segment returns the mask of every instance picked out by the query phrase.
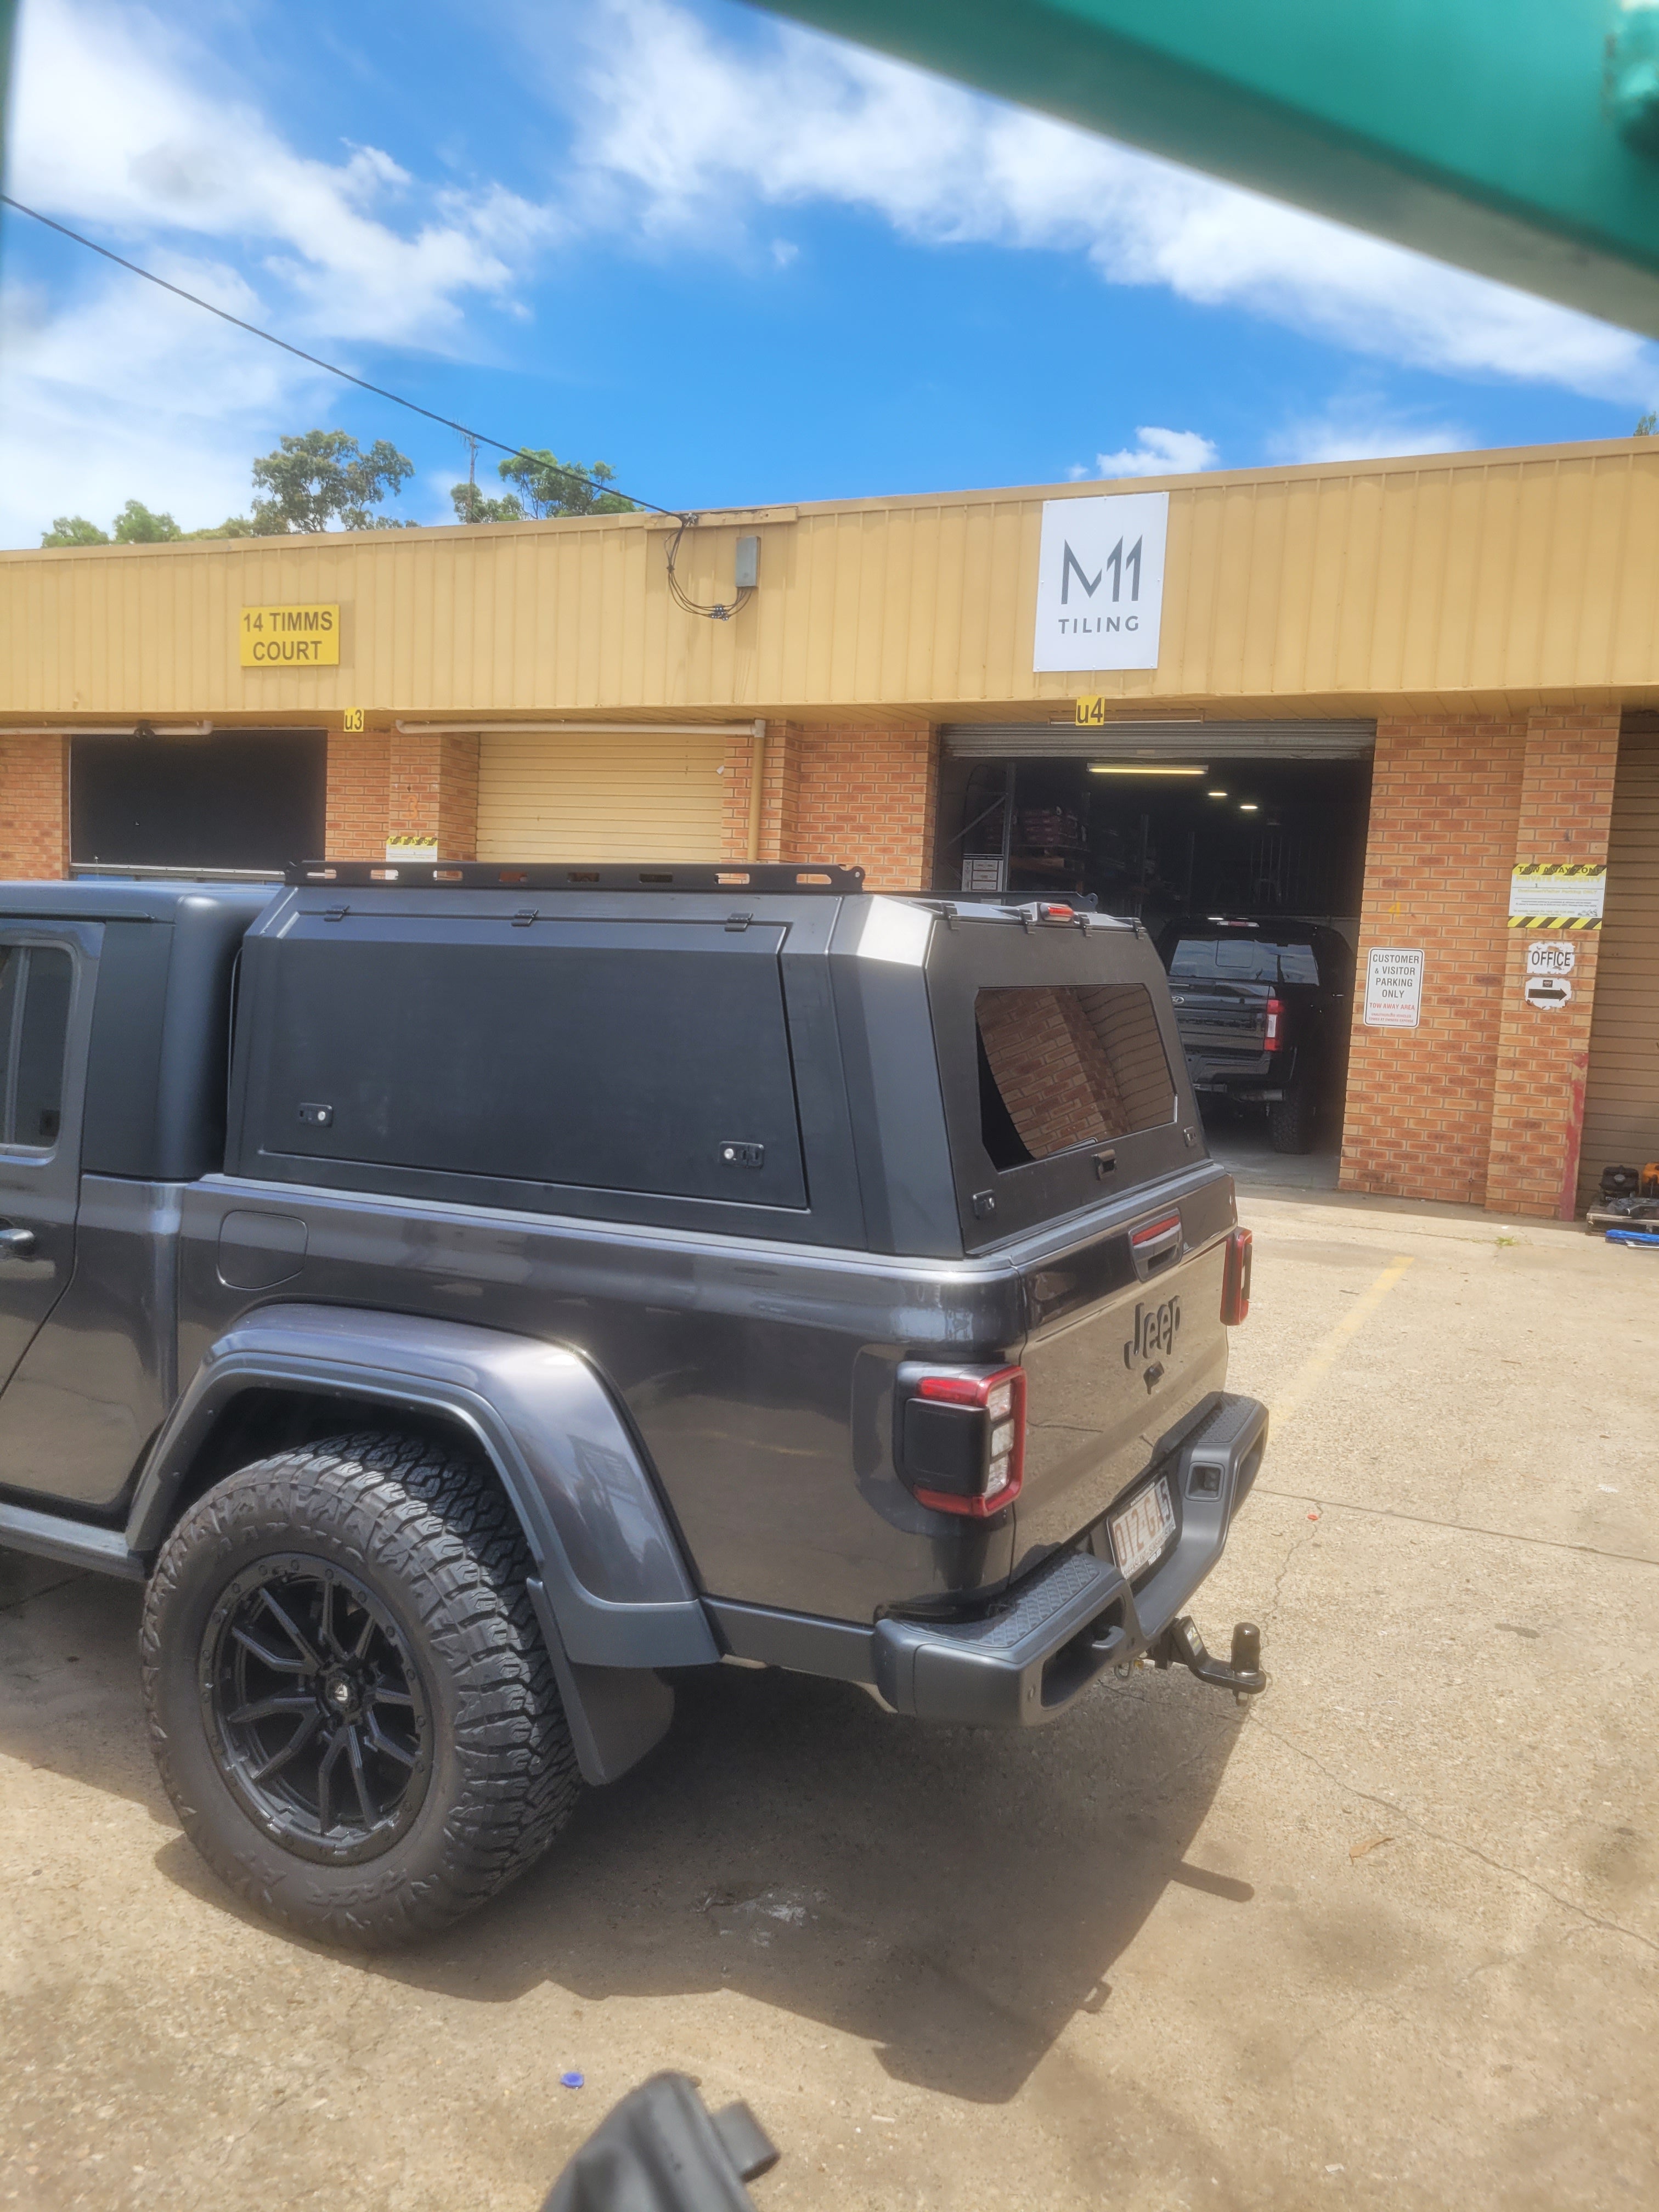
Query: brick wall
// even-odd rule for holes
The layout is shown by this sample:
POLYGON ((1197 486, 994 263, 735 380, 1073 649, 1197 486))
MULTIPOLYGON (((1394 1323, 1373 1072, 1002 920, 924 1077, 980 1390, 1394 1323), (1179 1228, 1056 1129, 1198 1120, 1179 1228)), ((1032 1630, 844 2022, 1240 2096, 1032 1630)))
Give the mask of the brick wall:
POLYGON ((479 741, 477 736, 392 731, 387 739, 386 834, 436 836, 441 859, 470 859, 476 855, 477 819, 479 741))
POLYGON ((900 732, 816 729, 791 732, 777 766, 776 797, 782 858, 862 866, 872 890, 917 890, 930 883, 937 783, 937 738, 929 728, 900 732))
POLYGON ((1569 1201, 1576 1170, 1595 951, 1583 933, 1573 1006, 1542 1015, 1522 999, 1526 933, 1507 928, 1510 874, 1517 859, 1605 859, 1619 714, 1537 713, 1521 721, 1460 719, 1379 720, 1340 1175, 1343 1189, 1475 1204, 1516 1213, 1553 1214, 1569 1201), (1367 1028, 1362 1020, 1365 957, 1371 945, 1422 950, 1425 956, 1421 1024, 1412 1031, 1367 1028))
POLYGON ((325 848, 327 858, 382 860, 387 833, 391 749, 391 733, 382 731, 346 735, 331 730, 328 735, 325 807, 325 848))
POLYGON ((68 872, 68 744, 62 736, 0 735, 0 878, 48 880, 64 878, 68 872))
POLYGON ((1526 761, 1523 723, 1472 719, 1378 720, 1340 1177, 1343 1189, 1479 1204, 1484 1202, 1507 951, 1507 896, 1526 761), (1371 945, 1422 950, 1425 954, 1421 1024, 1413 1031, 1366 1028, 1362 1022, 1365 955, 1371 945))
MULTIPOLYGON (((765 862, 818 861, 864 867, 872 890, 915 890, 929 884, 937 784, 937 743, 932 731, 823 730, 776 720, 768 723, 757 859, 765 862)), ((747 736, 732 739, 726 754, 726 796, 723 807, 725 858, 738 861, 747 855, 753 743, 747 736)))
MULTIPOLYGON (((1488 1207, 1521 1214, 1573 1219, 1599 939, 1596 931, 1510 932, 1495 1076, 1486 1200, 1488 1207), (1547 1012, 1528 1004, 1523 994, 1527 946, 1545 938, 1573 946, 1577 963, 1569 1005, 1547 1012)), ((1514 857, 1516 863, 1529 860, 1606 863, 1620 718, 1612 714, 1534 714, 1528 717, 1525 763, 1514 857)))

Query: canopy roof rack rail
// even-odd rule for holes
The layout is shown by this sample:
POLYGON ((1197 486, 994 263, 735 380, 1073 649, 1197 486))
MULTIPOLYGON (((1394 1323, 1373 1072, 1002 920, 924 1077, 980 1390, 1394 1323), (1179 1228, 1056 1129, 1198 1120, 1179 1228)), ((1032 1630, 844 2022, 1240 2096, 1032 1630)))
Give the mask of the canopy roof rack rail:
POLYGON ((372 887, 384 885, 485 890, 696 891, 744 890, 758 892, 856 894, 863 890, 865 877, 862 868, 804 863, 659 864, 565 864, 396 860, 385 861, 315 860, 291 865, 283 878, 289 886, 372 887))

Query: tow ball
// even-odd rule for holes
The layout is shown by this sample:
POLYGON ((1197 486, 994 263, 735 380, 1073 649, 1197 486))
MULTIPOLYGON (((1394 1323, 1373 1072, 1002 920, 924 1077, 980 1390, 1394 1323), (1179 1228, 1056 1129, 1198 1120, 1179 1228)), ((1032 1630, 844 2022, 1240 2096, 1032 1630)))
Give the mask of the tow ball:
POLYGON ((1267 1687, 1267 1678, 1261 1667, 1261 1628, 1249 1622, 1237 1623, 1232 1632, 1231 1662, 1224 1662, 1209 1653, 1191 1616, 1182 1616, 1170 1625, 1149 1654, 1158 1669, 1165 1670, 1175 1662, 1185 1665, 1198 1680, 1218 1687, 1232 1690, 1237 1702, 1243 1706, 1267 1687))

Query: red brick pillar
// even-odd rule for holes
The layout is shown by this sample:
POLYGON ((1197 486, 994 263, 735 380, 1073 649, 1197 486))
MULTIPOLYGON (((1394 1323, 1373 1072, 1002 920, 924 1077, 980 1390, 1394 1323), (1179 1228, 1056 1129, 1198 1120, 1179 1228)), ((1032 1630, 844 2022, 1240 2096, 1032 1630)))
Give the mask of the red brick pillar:
MULTIPOLYGON (((781 720, 766 721, 761 779, 762 788, 758 849, 752 857, 762 862, 778 862, 793 830, 794 793, 798 781, 799 732, 797 726, 781 720)), ((726 860, 737 863, 749 859, 757 740, 746 732, 728 738, 724 765, 723 852, 726 860)))
MULTIPOLYGON (((1595 930, 1530 931, 1508 930, 1486 1194, 1487 1208, 1524 1215, 1573 1219, 1599 937, 1595 930), (1524 996, 1527 947, 1546 937, 1572 948, 1577 962, 1569 1004, 1547 1011, 1528 1004, 1524 996)), ((1583 714, 1537 712, 1529 716, 1514 861, 1606 862, 1620 721, 1618 710, 1583 714)))
POLYGON ((799 858, 799 827, 801 758, 805 737, 799 725, 782 722, 770 724, 763 780, 760 857, 771 862, 799 858))
POLYGON ((1475 1204, 1485 1200, 1507 948, 1507 895, 1527 754, 1525 726, 1474 718, 1380 720, 1376 743, 1340 1183, 1343 1189, 1475 1204), (1422 951, 1425 961, 1419 1026, 1403 1030, 1366 1027, 1363 1020, 1366 956, 1371 947, 1422 951))
POLYGON ((325 858, 377 861, 384 859, 387 827, 390 735, 385 729, 349 735, 331 729, 328 733, 325 813, 325 858))
POLYGON ((380 860, 386 857, 389 838, 435 838, 440 858, 468 860, 476 856, 479 750, 477 737, 381 729, 349 735, 331 731, 328 741, 326 826, 328 855, 338 859, 380 860))
POLYGON ((0 734, 0 876, 7 879, 60 879, 69 870, 68 740, 59 734, 0 734))
POLYGON ((389 737, 386 837, 409 836, 436 839, 439 858, 467 860, 476 856, 479 746, 477 737, 420 731, 393 731, 389 737))

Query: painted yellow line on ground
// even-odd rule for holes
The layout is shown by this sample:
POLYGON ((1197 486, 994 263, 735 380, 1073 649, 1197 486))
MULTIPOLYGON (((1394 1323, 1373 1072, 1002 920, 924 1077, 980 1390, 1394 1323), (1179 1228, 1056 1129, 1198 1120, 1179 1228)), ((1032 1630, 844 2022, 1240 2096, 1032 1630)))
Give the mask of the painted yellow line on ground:
POLYGON ((1358 1298, 1352 1309, 1333 1328, 1291 1380, 1287 1389, 1270 1406, 1271 1421, 1275 1432, 1294 1416, 1329 1370, 1349 1340, 1356 1335, 1413 1262, 1410 1256, 1396 1256, 1358 1298))

